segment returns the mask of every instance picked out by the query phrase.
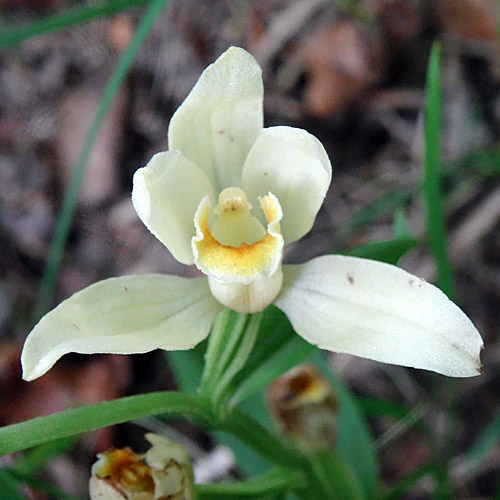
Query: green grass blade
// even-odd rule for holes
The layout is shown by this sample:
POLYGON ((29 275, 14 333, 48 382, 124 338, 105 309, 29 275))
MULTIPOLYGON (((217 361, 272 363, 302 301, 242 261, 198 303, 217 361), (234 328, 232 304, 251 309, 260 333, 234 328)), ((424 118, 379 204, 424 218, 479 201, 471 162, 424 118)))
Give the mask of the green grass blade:
POLYGON ((147 416, 164 414, 177 415, 185 415, 209 425, 212 417, 210 413, 198 397, 188 394, 176 392, 159 392, 128 397, 75 409, 70 409, 54 414, 0 428, 0 456, 12 453, 55 440, 112 425, 147 416))
POLYGON ((363 417, 358 408, 356 401, 340 379, 329 368, 322 354, 319 350, 313 358, 316 366, 333 384, 340 398, 340 410, 337 440, 338 444, 338 450, 345 459, 350 468, 356 475, 364 495, 368 499, 375 499, 379 497, 378 491, 379 481, 379 469, 374 440, 363 417))
POLYGON ((31 37, 52 32, 88 22, 96 18, 111 16, 128 9, 149 3, 152 0, 110 0, 106 2, 93 5, 86 5, 60 14, 56 14, 24 26, 13 28, 0 34, 0 47, 11 47, 31 37))
MULTIPOLYGON (((7 469, 0 469, 1 472, 11 480, 20 484, 25 484, 40 492, 45 493, 54 499, 69 500, 82 500, 74 496, 66 493, 40 480, 31 473, 27 474, 20 474, 17 470, 7 469)), ((3 494, 8 493, 2 489, 0 493, 0 499, 14 500, 18 498, 22 500, 26 500, 26 497, 23 495, 19 497, 13 497, 10 493, 6 496, 1 496, 3 494)), ((5 479, 0 475, 0 484, 4 487, 3 481, 5 479)))
POLYGON ((424 125, 425 147, 425 154, 423 188, 426 210, 428 243, 435 262, 439 286, 451 299, 455 295, 455 289, 452 268, 449 259, 441 187, 441 146, 442 112, 441 63, 441 51, 439 43, 435 42, 432 47, 427 75, 426 98, 426 105, 424 125))
POLYGON ((271 495, 287 489, 291 486, 297 483, 298 475, 292 475, 278 469, 275 469, 244 481, 227 482, 196 486, 197 496, 200 500, 215 500, 227 498, 233 500, 236 498, 267 498, 271 495))
POLYGON ((41 469, 48 462, 56 456, 67 452, 74 447, 77 439, 73 436, 69 437, 47 443, 41 446, 37 447, 21 456, 19 460, 17 460, 13 469, 14 469, 16 473, 27 475, 36 473, 36 471, 41 469))
POLYGON ((500 439, 500 415, 496 415, 489 423, 486 427, 479 435, 467 453, 467 460, 472 464, 476 464, 478 465, 488 457, 496 446, 497 446, 500 439))
POLYGON ((402 237, 389 240, 376 241, 364 243, 364 244, 351 250, 347 255, 375 260, 388 263, 395 265, 401 257, 414 248, 418 242, 415 238, 409 237, 402 237))
POLYGON ((18 480, 14 479, 9 470, 4 468, 0 468, 0 482, 2 490, 0 493, 0 498, 8 499, 13 500, 25 500, 24 496, 20 491, 20 485, 18 480))
POLYGON ((92 147, 100 129, 103 120, 111 104, 116 93, 120 88, 132 65, 139 49, 146 38, 161 11, 169 0, 153 0, 138 26, 133 39, 121 57, 113 74, 110 78, 100 102, 96 115, 88 132, 82 152, 71 180, 69 188, 64 198, 52 243, 43 275, 34 315, 37 320, 50 309, 54 294, 55 280, 58 272, 77 204, 77 197, 79 188, 92 147))

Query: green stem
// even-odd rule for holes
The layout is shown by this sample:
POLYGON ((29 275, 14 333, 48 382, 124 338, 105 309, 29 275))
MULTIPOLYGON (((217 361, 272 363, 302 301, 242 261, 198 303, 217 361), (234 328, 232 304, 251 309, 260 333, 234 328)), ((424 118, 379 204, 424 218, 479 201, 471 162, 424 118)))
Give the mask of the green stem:
POLYGON ((53 15, 27 25, 16 27, 0 34, 0 47, 8 47, 16 45, 24 40, 34 36, 68 28, 75 25, 79 25, 87 22, 99 17, 108 17, 131 8, 150 3, 152 0, 111 0, 104 3, 82 7, 58 14, 53 15))
POLYGON ((222 431, 230 433, 238 438, 260 454, 263 458, 276 465, 288 469, 307 469, 308 465, 307 459, 301 454, 287 446, 266 428, 238 409, 234 409, 226 420, 220 421, 217 427, 222 431))
POLYGON ((196 486, 197 495, 200 500, 214 500, 226 498, 232 499, 237 498, 254 497, 272 494, 277 494, 293 487, 300 483, 300 476, 285 471, 280 469, 274 469, 263 474, 244 481, 220 483, 196 486))
POLYGON ((262 457, 279 466, 294 469, 307 466, 307 462, 303 456, 283 444, 278 438, 257 422, 239 410, 234 410, 228 419, 217 419, 202 398, 196 395, 178 392, 158 392, 143 395, 133 396, 96 404, 82 408, 66 410, 61 412, 0 428, 0 456, 33 447, 47 442, 66 437, 148 416, 165 414, 172 415, 185 415, 205 428, 221 430, 232 434, 258 452, 262 457))
POLYGON ((22 450, 54 440, 121 423, 131 420, 152 415, 168 414, 173 415, 186 415, 206 427, 210 427, 214 424, 212 414, 199 397, 190 394, 175 392, 160 392, 128 397, 108 402, 100 403, 81 408, 67 410, 54 414, 0 428, 0 456, 22 450))
POLYGON ((209 337, 207 349, 205 356, 205 363, 199 389, 200 394, 204 395, 207 399, 211 399, 212 392, 225 368, 239 340, 248 319, 248 315, 237 314, 226 307, 217 317, 209 337))
POLYGON ((228 388, 234 378, 241 370, 244 366, 254 346, 259 330, 260 324, 262 317, 262 313, 258 313, 251 316, 241 336, 241 340, 229 364, 222 373, 219 381, 214 387, 212 397, 216 407, 225 404, 231 396, 226 394, 228 388))
POLYGON ((77 197, 79 188, 91 150, 103 120, 113 100, 115 94, 121 86, 131 67, 142 44, 145 40, 158 16, 169 0, 153 0, 138 26, 133 39, 121 57, 113 74, 109 80, 100 102, 96 115, 88 132, 83 149, 75 169, 67 192, 63 201, 53 240, 49 252, 41 283, 34 315, 37 320, 49 309, 53 299, 55 282, 77 204, 77 197))

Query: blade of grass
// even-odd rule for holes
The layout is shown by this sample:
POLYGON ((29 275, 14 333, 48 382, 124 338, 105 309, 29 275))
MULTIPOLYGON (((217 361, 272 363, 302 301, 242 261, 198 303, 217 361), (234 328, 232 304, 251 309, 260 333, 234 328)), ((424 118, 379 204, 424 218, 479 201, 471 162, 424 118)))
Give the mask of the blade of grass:
POLYGON ((396 265, 400 258, 416 246, 418 242, 415 238, 409 237, 402 237, 389 240, 385 240, 369 242, 355 248, 348 252, 348 255, 376 260, 396 265))
POLYGON ((11 500, 24 500, 24 495, 20 491, 20 486, 19 481, 13 478, 8 469, 0 468, 0 484, 2 485, 1 498, 8 498, 11 500))
POLYGON ((0 34, 0 47, 11 47, 31 37, 59 30, 66 29, 72 26, 79 25, 100 17, 108 17, 128 9, 150 3, 152 0, 111 0, 106 2, 93 5, 88 5, 50 16, 29 24, 10 29, 0 34))
MULTIPOLYGON (((71 500, 82 500, 74 496, 66 493, 40 480, 33 475, 33 473, 23 474, 15 470, 7 469, 3 471, 12 481, 16 481, 20 484, 25 484, 38 491, 38 492, 45 493, 54 499, 71 500)), ((6 492, 2 490, 0 494, 1 499, 16 500, 11 495, 4 497, 1 494, 6 492)), ((26 500, 25 495, 18 497, 22 500, 26 500)), ((3 488, 4 484, 5 483, 1 483, 3 488)))
POLYGON ((335 373, 331 371, 322 353, 318 350, 313 358, 314 363, 320 372, 332 382, 340 399, 340 409, 337 438, 338 450, 345 458, 348 464, 357 477, 365 497, 370 500, 379 498, 378 490, 379 484, 379 466, 374 442, 367 424, 358 408, 356 401, 342 381, 335 373))
POLYGON ((466 455, 468 463, 478 466, 481 462, 487 459, 495 447, 497 446, 500 439, 500 415, 496 415, 489 423, 486 427, 479 435, 470 448, 466 455))
POLYGON ((290 474, 285 471, 277 469, 272 470, 247 480, 201 485, 196 486, 197 495, 200 500, 214 500, 226 498, 230 499, 239 498, 269 498, 269 495, 287 489, 291 486, 299 482, 299 476, 290 474))
POLYGON ((56 456, 67 452, 74 447, 76 440, 74 436, 71 436, 63 439, 54 441, 35 448, 22 455, 13 468, 16 473, 28 475, 31 474, 35 474, 37 470, 41 469, 48 462, 56 456))
POLYGON ((54 414, 7 426, 0 428, 0 456, 12 453, 55 440, 139 418, 147 416, 164 414, 175 415, 186 415, 208 426, 212 423, 212 415, 198 397, 190 394, 175 392, 158 392, 147 394, 127 397, 112 401, 95 404, 81 408, 65 410, 54 414))
MULTIPOLYGON (((436 266, 438 285, 449 298, 453 299, 455 295, 455 287, 452 267, 449 259, 443 199, 441 188, 441 142, 442 120, 441 54, 441 47, 438 42, 434 42, 431 51, 428 68, 426 87, 426 106, 424 124, 425 152, 423 190, 426 214, 426 221, 428 244, 436 266)), ((441 500, 453 498, 451 483, 448 473, 448 461, 453 455, 456 420, 454 405, 456 394, 456 382, 452 379, 445 381, 446 387, 444 400, 439 400, 439 405, 444 408, 448 416, 448 423, 442 445, 437 447, 433 451, 433 461, 436 468, 437 489, 432 497, 441 500)))
POLYGON ((441 53, 440 44, 435 42, 432 47, 428 69, 426 91, 426 105, 424 125, 425 145, 425 154, 423 188, 426 210, 428 243, 436 265, 439 286, 451 299, 455 295, 455 289, 452 268, 449 259, 441 187, 441 146, 442 112, 441 63, 441 53))
POLYGON ((36 321, 50 308, 53 299, 55 282, 68 237, 69 232, 77 204, 78 191, 92 147, 100 129, 103 120, 111 104, 116 93, 120 88, 132 65, 139 49, 146 38, 161 11, 169 0, 153 0, 138 26, 133 39, 121 57, 113 74, 109 79, 92 124, 88 132, 83 149, 71 180, 69 188, 64 198, 57 224, 53 241, 49 253, 43 275, 34 314, 36 321))

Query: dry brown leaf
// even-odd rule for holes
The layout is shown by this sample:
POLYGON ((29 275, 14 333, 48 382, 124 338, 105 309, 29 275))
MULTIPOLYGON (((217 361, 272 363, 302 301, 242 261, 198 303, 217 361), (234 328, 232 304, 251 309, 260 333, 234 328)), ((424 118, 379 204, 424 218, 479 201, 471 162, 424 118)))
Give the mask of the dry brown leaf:
POLYGON ((497 28, 496 23, 497 18, 495 6, 493 0, 440 0, 435 3, 438 22, 445 33, 469 41, 480 41, 485 42, 498 43, 497 28))
POLYGON ((341 111, 351 104, 379 80, 382 73, 385 59, 382 42, 378 33, 369 33, 352 20, 342 20, 329 26, 320 28, 307 39, 299 50, 300 57, 304 62, 308 76, 308 82, 304 95, 304 103, 308 112, 313 115, 322 118, 332 115, 341 111))

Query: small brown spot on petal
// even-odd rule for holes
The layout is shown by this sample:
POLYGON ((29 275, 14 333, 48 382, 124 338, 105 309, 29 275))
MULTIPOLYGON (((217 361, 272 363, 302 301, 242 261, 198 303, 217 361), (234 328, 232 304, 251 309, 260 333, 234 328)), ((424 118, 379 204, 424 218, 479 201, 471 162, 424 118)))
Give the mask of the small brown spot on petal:
POLYGON ((347 275, 347 280, 348 280, 350 284, 354 284, 354 279, 351 275, 347 275))

